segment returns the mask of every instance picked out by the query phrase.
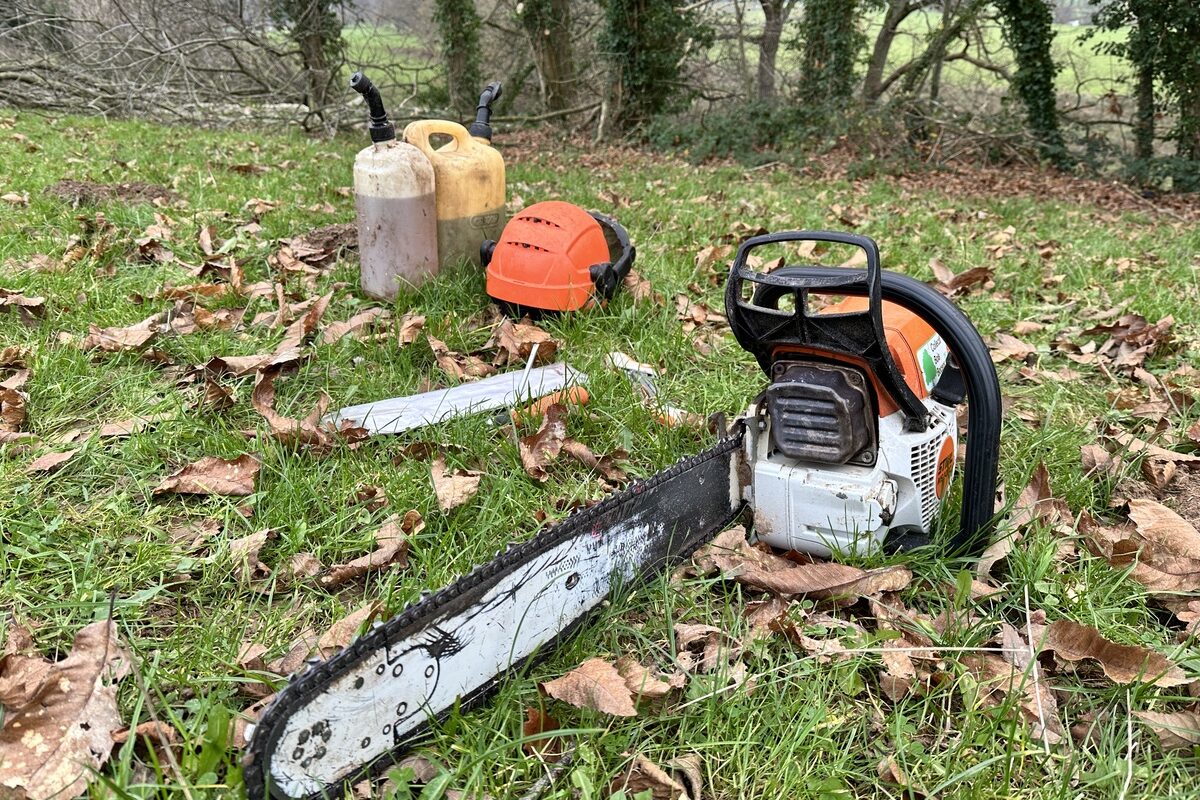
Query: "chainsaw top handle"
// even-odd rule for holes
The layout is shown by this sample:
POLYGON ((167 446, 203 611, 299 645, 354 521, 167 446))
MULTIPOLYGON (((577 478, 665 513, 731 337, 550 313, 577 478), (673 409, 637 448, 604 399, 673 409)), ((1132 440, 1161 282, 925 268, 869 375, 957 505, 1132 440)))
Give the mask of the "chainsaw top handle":
POLYGON ((769 374, 772 352, 781 345, 802 346, 855 356, 866 361, 902 411, 908 428, 922 431, 927 425, 925 407, 904 381, 888 349, 882 319, 883 300, 895 303, 920 316, 944 340, 954 358, 932 393, 935 400, 951 405, 961 401, 964 391, 968 399, 968 431, 959 532, 951 540, 950 552, 975 555, 986 545, 992 522, 1002 418, 1000 387, 989 350, 974 326, 950 300, 922 282, 881 268, 878 247, 868 236, 830 231, 794 231, 751 237, 738 248, 726 288, 726 315, 737 340, 769 374), (860 247, 866 254, 866 269, 809 265, 779 267, 766 274, 749 267, 748 258, 753 249, 773 243, 806 241, 837 243, 860 247), (869 304, 866 312, 822 314, 808 312, 808 293, 865 296, 869 304), (795 305, 790 309, 779 309, 779 299, 791 294, 795 305), (755 287, 744 295, 747 282, 755 287))

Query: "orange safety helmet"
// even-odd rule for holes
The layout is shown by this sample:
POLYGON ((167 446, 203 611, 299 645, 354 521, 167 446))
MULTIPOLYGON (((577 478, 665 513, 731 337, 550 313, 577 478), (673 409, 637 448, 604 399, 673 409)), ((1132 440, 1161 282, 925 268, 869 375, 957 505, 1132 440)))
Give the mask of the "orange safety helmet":
POLYGON ((487 269, 486 292, 506 311, 515 315, 541 311, 573 311, 611 298, 621 284, 636 256, 624 228, 613 219, 562 201, 545 201, 528 207, 515 215, 504 228, 499 242, 485 241, 481 247, 481 262, 487 269))

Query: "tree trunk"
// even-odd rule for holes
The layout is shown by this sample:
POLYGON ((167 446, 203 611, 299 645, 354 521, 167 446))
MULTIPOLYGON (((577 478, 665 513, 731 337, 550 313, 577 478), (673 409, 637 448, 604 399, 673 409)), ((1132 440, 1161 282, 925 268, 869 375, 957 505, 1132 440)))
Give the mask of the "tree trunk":
POLYGON ((574 66, 571 39, 570 0, 526 0, 521 15, 523 24, 528 35, 541 81, 545 106, 548 111, 560 111, 572 107, 575 93, 574 78, 574 66))
POLYGON ((862 87, 863 100, 869 105, 875 104, 884 92, 883 77, 891 47, 897 34, 900 24, 917 8, 907 0, 889 0, 888 7, 882 26, 875 40, 862 87))
POLYGON ((775 83, 777 55, 783 31, 792 3, 787 0, 760 0, 765 19, 761 40, 757 73, 757 93, 759 101, 770 102, 776 97, 776 87, 775 83))
POLYGON ((799 89, 800 98, 809 104, 822 105, 841 105, 853 96, 853 72, 861 41, 856 25, 858 0, 807 0, 804 11, 802 65, 799 89))
POLYGON ((1139 161, 1148 163, 1154 154, 1155 118, 1154 78, 1152 67, 1145 66, 1138 68, 1136 95, 1137 104, 1133 130, 1135 142, 1135 158, 1139 161))
POLYGON ((442 40, 442 51, 446 69, 447 89, 450 108, 457 110, 470 110, 474 108, 482 82, 480 70, 479 41, 478 30, 481 23, 473 0, 437 0, 435 7, 435 17, 442 40))
POLYGON ((1056 100, 1055 77, 1058 71, 1051 54, 1051 44, 1054 35, 1052 9, 1042 0, 997 0, 996 5, 1000 12, 1007 41, 1015 55, 1016 67, 1012 82, 1012 88, 1025 107, 1027 124, 1037 143, 1041 156, 1060 168, 1069 167, 1071 161, 1059 126, 1056 100))

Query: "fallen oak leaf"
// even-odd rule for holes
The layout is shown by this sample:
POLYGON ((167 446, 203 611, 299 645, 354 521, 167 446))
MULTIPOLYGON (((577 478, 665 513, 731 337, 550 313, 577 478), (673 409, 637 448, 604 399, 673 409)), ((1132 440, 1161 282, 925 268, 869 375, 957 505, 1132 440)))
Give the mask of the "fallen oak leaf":
POLYGON ((392 567, 407 568, 408 538, 417 534, 424 528, 424 522, 419 512, 414 509, 402 515, 391 515, 374 534, 376 549, 371 553, 344 564, 332 566, 326 574, 320 577, 319 582, 324 588, 335 588, 369 572, 392 567))
POLYGON ((18 798, 74 797, 84 792, 113 752, 112 732, 123 727, 116 698, 116 685, 130 670, 130 660, 118 640, 115 625, 109 620, 88 625, 77 632, 68 657, 47 667, 42 680, 25 704, 8 708, 0 735, 0 786, 18 798))
POLYGON ((39 457, 29 464, 26 468, 26 473, 51 473, 57 470, 78 453, 80 449, 73 449, 65 451, 48 453, 39 457))
POLYGON ((255 480, 260 468, 260 462, 251 455, 245 454, 228 460, 217 457, 205 457, 183 467, 163 480, 152 492, 156 496, 168 493, 181 494, 247 496, 253 494, 255 480))
POLYGON ((646 698, 655 699, 663 697, 676 689, 682 688, 686 680, 686 676, 680 672, 674 673, 669 680, 663 680, 630 656, 623 656, 617 660, 615 667, 624 680, 627 687, 633 694, 635 698, 646 698))
POLYGON ((590 658, 562 677, 539 684, 542 692, 554 698, 579 708, 594 710, 614 716, 632 717, 637 715, 637 710, 633 702, 633 695, 624 678, 614 665, 600 658, 590 658))
POLYGON ((328 395, 322 392, 315 409, 301 420, 282 416, 274 409, 275 393, 275 381, 292 363, 271 366, 257 372, 251 398, 252 407, 266 421, 272 437, 288 446, 309 446, 325 450, 333 446, 335 439, 335 429, 322 427, 319 423, 330 402, 328 395))
POLYGON ((529 476, 539 482, 545 482, 549 476, 546 467, 558 457, 566 437, 566 423, 567 407, 560 403, 554 403, 546 408, 542 422, 537 432, 520 439, 518 445, 519 454, 522 465, 529 476))
POLYGON ((1194 709, 1168 712, 1135 711, 1134 716, 1146 723, 1158 738, 1162 750, 1188 749, 1200 745, 1200 710, 1194 709))
POLYGON ((484 346, 485 350, 492 349, 496 351, 492 362, 496 367, 511 364, 523 364, 527 362, 533 350, 534 344, 538 346, 535 365, 551 363, 559 346, 559 341, 552 338, 550 334, 528 320, 523 320, 516 323, 506 318, 500 322, 484 346))
POLYGON ((376 307, 368 309, 353 316, 345 321, 331 323, 322 330, 320 340, 321 344, 332 344, 351 334, 358 337, 382 319, 387 312, 385 309, 376 307))
POLYGON ((478 490, 482 477, 481 472, 459 468, 448 468, 443 454, 437 453, 431 465, 431 479, 440 509, 444 512, 450 511, 468 502, 478 490))
POLYGON ((630 765, 622 775, 614 779, 606 790, 606 794, 614 795, 620 792, 629 797, 649 797, 653 800, 700 800, 699 795, 691 795, 689 788, 665 771, 643 756, 636 755, 630 765))
POLYGON ((382 605, 377 601, 370 601, 355 611, 336 622, 319 638, 317 648, 323 658, 328 658, 340 650, 348 646, 365 626, 383 611, 382 605))
POLYGON ((423 330, 427 318, 423 315, 408 313, 401 318, 399 325, 398 343, 401 347, 412 344, 423 330))
POLYGON ((1099 662, 1106 676, 1117 683, 1145 682, 1162 687, 1178 686, 1190 682, 1183 670, 1160 653, 1140 646, 1118 644, 1102 636, 1095 628, 1069 620, 1063 619, 1054 622, 1048 628, 1039 652, 1052 651, 1063 660, 1073 662, 1089 659, 1099 662))
POLYGON ((228 545, 230 557, 236 561, 239 580, 249 582, 269 576, 271 571, 268 565, 260 560, 260 551, 268 541, 277 537, 276 532, 272 529, 265 529, 255 533, 229 541, 228 545))
POLYGON ((473 355, 464 355, 450 350, 446 344, 430 334, 425 333, 426 340, 440 369, 448 375, 461 381, 483 377, 496 373, 496 368, 473 355))
POLYGON ((1058 714, 1057 699, 1046 681, 1037 681, 1020 669, 993 653, 968 654, 961 658, 961 663, 978 683, 979 701, 986 706, 1000 706, 1006 697, 1012 697, 1023 718, 1031 728, 1031 733, 1034 738, 1053 744, 1061 740, 1066 733, 1058 714))
POLYGON ((560 729, 561 725, 556 719, 541 709, 530 707, 526 709, 525 718, 522 724, 522 748, 526 755, 535 755, 547 761, 553 762, 561 758, 564 750, 563 739, 555 735, 548 735, 560 729))

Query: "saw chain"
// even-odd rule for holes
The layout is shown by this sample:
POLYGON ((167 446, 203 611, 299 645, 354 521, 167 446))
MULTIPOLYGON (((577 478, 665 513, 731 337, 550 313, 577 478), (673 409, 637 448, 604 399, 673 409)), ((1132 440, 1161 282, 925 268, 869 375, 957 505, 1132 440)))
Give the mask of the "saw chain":
POLYGON ((383 772, 453 709, 467 709, 485 700, 505 677, 550 654, 557 643, 577 629, 615 586, 648 578, 691 554, 697 547, 728 526, 742 509, 741 451, 746 428, 740 423, 713 447, 621 491, 516 545, 363 635, 338 654, 293 676, 252 729, 244 776, 249 798, 287 800, 327 797, 348 785, 383 772))

